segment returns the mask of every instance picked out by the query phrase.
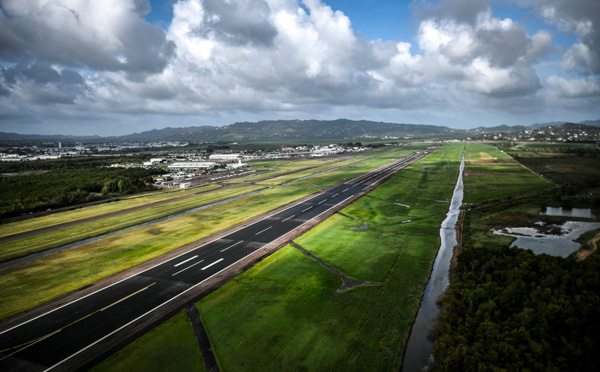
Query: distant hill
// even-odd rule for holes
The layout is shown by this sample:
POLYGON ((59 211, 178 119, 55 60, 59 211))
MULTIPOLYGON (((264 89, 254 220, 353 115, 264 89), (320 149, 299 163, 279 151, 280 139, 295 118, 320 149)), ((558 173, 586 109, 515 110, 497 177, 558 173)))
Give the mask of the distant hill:
POLYGON ((225 142, 238 141, 242 142, 313 141, 332 141, 380 139, 385 137, 398 138, 446 138, 454 136, 462 131, 442 126, 409 124, 400 124, 366 121, 355 121, 342 119, 332 121, 310 120, 288 120, 249 122, 240 122, 220 127, 206 126, 154 129, 149 131, 122 136, 108 137, 95 137, 22 135, 11 133, 0 133, 0 141, 34 141, 69 140, 75 142, 144 142, 167 141, 225 142))
MULTIPOLYGON (((104 142, 120 143, 125 142, 156 142, 160 141, 199 142, 276 142, 291 141, 296 142, 327 141, 337 142, 346 141, 367 141, 377 139, 391 140, 408 138, 413 139, 433 139, 462 138, 498 133, 515 133, 538 128, 563 125, 564 122, 534 124, 528 127, 503 125, 494 127, 482 127, 466 130, 453 129, 445 126, 418 124, 401 124, 369 121, 363 120, 356 121, 343 119, 329 121, 315 120, 287 120, 248 122, 239 122, 221 127, 211 126, 202 126, 175 128, 169 127, 121 136, 104 137, 96 136, 36 135, 25 135, 0 132, 0 142, 6 144, 16 143, 73 142, 93 143, 104 142)), ((600 127, 600 120, 582 122, 581 125, 600 127)))

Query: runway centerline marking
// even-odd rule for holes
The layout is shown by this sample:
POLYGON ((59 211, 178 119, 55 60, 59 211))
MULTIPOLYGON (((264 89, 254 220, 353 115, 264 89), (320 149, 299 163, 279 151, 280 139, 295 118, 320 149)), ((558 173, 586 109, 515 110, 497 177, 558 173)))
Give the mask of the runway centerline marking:
MULTIPOLYGON (((99 311, 103 311, 127 299, 147 289, 153 285, 157 283, 155 282, 151 284, 127 296, 126 296, 119 300, 114 302, 111 304, 99 310, 99 311)), ((61 330, 79 321, 79 320, 70 324, 65 327, 61 328, 61 330)), ((87 315, 89 316, 94 314, 96 313, 91 313, 93 314, 87 315)), ((80 320, 84 319, 85 318, 81 318, 80 320)))
POLYGON ((221 252, 223 252, 237 245, 242 243, 244 241, 242 240, 238 242, 220 251, 221 252))
POLYGON ((336 196, 340 194, 338 193, 337 193, 333 195, 332 198, 336 197, 336 196))
MULTIPOLYGON (((7 351, 16 349, 24 346, 28 347, 63 330, 70 326, 79 322, 87 318, 108 308, 136 294, 141 292, 157 283, 155 282, 129 295, 124 297, 117 301, 113 302, 113 303, 91 313, 62 327, 57 330, 35 339, 0 351, 3 353, 7 351)), ((11 356, 25 349, 26 348, 22 348, 9 355, 11 356)))
POLYGON ((267 230, 273 227, 274 226, 270 226, 254 234, 257 235, 258 235, 267 230))
POLYGON ((187 262, 192 260, 198 257, 198 255, 196 255, 186 260, 174 265, 176 267, 182 265, 187 262))
POLYGON ((302 212, 304 212, 314 207, 311 206, 301 211, 302 212))
POLYGON ((347 188, 342 191, 342 192, 346 192, 349 188, 347 188))
POLYGON ((296 216, 294 215, 291 216, 281 221, 282 222, 284 222, 296 216))
POLYGON ((325 199, 321 201, 317 204, 320 204, 326 201, 328 199, 325 199))
POLYGON ((202 270, 204 270, 224 260, 223 258, 220 259, 208 265, 201 269, 202 270))
POLYGON ((202 262, 204 262, 204 260, 201 260, 197 262, 177 272, 171 275, 174 276, 194 266, 202 262))

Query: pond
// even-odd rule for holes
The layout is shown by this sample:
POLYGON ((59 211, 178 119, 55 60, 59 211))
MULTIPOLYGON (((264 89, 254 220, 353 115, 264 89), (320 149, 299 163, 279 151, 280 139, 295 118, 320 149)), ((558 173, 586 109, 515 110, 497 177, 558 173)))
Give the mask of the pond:
POLYGON ((568 221, 561 225, 552 226, 560 230, 560 234, 554 234, 546 233, 532 227, 527 227, 505 228, 501 230, 491 230, 495 234, 509 236, 518 238, 511 244, 511 247, 517 247, 523 249, 530 249, 535 255, 544 254, 561 257, 566 257, 575 252, 580 248, 580 244, 574 241, 587 232, 600 228, 600 223, 594 222, 568 221))
POLYGON ((596 218, 596 216, 592 213, 591 209, 577 208, 548 207, 546 207, 546 212, 540 212, 540 215, 555 216, 571 217, 584 218, 596 218))

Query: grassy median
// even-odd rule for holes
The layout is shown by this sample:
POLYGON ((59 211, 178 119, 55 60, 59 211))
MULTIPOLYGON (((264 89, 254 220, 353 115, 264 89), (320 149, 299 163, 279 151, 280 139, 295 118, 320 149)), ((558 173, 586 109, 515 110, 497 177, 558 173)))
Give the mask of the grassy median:
POLYGON ((359 287, 342 293, 335 291, 342 282, 336 275, 290 246, 285 247, 198 303, 199 308, 218 360, 223 370, 273 371, 288 370, 391 370, 399 367, 405 342, 439 245, 439 227, 447 211, 457 175, 463 145, 450 145, 442 148, 398 174, 370 194, 341 211, 348 216, 336 215, 301 237, 296 242, 351 277, 381 283, 373 287, 359 287), (399 205, 401 201, 409 206, 399 205))
POLYGON ((0 283, 0 319, 20 312, 122 271, 227 228, 316 192, 316 189, 286 188, 276 188, 190 214, 158 223, 55 254, 27 263, 9 268, 14 271, 3 274, 0 283))
POLYGON ((105 203, 99 205, 81 208, 29 219, 0 225, 0 237, 2 237, 55 225, 74 221, 90 217, 96 216, 129 208, 141 206, 152 203, 179 197, 186 195, 217 189, 223 186, 219 185, 209 185, 179 192, 160 192, 159 194, 153 193, 149 195, 125 197, 121 200, 105 203))
POLYGON ((262 189, 265 187, 249 186, 229 189, 201 195, 195 197, 153 207, 71 227, 3 244, 0 250, 0 262, 6 261, 86 239, 122 229, 195 208, 262 189))

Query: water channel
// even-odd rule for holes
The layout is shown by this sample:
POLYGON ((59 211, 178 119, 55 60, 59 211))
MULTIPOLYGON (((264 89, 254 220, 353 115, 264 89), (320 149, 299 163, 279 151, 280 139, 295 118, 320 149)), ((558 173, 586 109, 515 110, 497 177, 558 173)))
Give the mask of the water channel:
POLYGON ((407 372, 420 371, 425 369, 433 351, 433 344, 428 337, 435 317, 439 311, 436 301, 446 288, 449 283, 449 273, 450 261, 452 257, 453 247, 457 244, 455 228, 463 198, 463 172, 465 164, 464 152, 461 161, 459 174, 446 219, 442 223, 440 230, 440 247, 437 254, 428 284, 425 289, 421 305, 411 331, 405 352, 402 371, 407 372))

